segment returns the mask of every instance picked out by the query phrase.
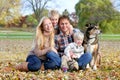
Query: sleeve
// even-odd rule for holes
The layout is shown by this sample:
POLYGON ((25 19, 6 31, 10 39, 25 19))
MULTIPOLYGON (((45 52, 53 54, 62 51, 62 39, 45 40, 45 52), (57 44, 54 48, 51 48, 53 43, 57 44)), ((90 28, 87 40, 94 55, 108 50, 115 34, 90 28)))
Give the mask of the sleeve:
POLYGON ((59 46, 57 36, 57 34, 54 39, 55 43, 55 48, 58 52, 59 46))
POLYGON ((74 33, 79 32, 80 32, 80 30, 76 28, 74 28, 73 31, 74 33))
POLYGON ((82 45, 81 50, 79 56, 80 58, 84 53, 84 47, 82 45))
POLYGON ((82 45, 82 50, 81 54, 84 54, 84 47, 82 45))
POLYGON ((40 50, 38 46, 36 40, 34 44, 35 45, 33 49, 31 50, 33 51, 35 55, 39 57, 44 55, 48 52, 49 48, 46 48, 42 50, 40 50))
POLYGON ((74 34, 76 32, 80 32, 84 34, 85 33, 81 30, 77 28, 74 28, 73 30, 74 34))
POLYGON ((71 44, 70 44, 65 48, 64 53, 65 55, 70 58, 70 54, 71 48, 71 44))

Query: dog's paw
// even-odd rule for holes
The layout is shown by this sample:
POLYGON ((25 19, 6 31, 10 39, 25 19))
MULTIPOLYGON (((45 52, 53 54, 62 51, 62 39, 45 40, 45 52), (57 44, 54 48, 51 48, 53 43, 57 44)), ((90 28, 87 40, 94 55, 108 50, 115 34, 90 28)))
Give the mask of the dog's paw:
POLYGON ((93 70, 97 70, 97 66, 95 64, 93 67, 93 70))
POLYGON ((87 69, 91 67, 90 66, 88 63, 86 67, 87 69))

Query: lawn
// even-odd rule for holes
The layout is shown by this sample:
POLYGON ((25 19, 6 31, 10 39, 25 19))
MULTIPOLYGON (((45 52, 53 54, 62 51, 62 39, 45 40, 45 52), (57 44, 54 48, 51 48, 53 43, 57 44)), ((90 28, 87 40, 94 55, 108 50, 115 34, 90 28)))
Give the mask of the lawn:
POLYGON ((120 34, 100 34, 99 37, 101 40, 120 40, 120 34))
POLYGON ((63 73, 61 70, 55 70, 51 71, 51 70, 46 71, 42 71, 40 70, 36 72, 22 72, 12 69, 14 70, 8 71, 4 70, 4 67, 10 67, 18 64, 24 61, 25 61, 26 58, 28 53, 31 49, 32 44, 33 40, 33 38, 35 34, 31 32, 19 31, 14 31, 6 30, 8 31, 0 30, 0 80, 120 80, 120 44, 120 34, 103 34, 99 35, 100 43, 100 51, 102 54, 102 61, 100 66, 97 71, 93 71, 89 70, 72 72, 63 73))
POLYGON ((0 38, 4 39, 2 38, 7 39, 5 38, 9 39, 7 38, 12 39, 29 39, 33 38, 34 33, 21 31, 7 31, 9 30, 6 31, 2 30, 4 31, 0 31, 0 38))
POLYGON ((82 71, 70 72, 64 73, 60 70, 55 70, 51 71, 51 70, 46 71, 42 71, 40 70, 36 72, 22 72, 12 69, 14 70, 9 71, 5 71, 3 70, 6 66, 10 67, 20 63, 24 61, 25 61, 26 57, 28 53, 31 49, 32 43, 32 39, 0 39, 0 80, 119 80, 120 78, 120 45, 120 41, 107 40, 103 41, 105 40, 100 41, 100 51, 102 54, 102 60, 101 65, 98 69, 97 71, 92 71, 88 70, 82 71))
MULTIPOLYGON (((17 31, 9 30, 0 30, 0 39, 32 39, 34 37, 35 33, 36 32, 31 32, 21 31, 15 30, 17 31)), ((120 40, 120 34, 100 34, 99 37, 100 40, 120 40)))
MULTIPOLYGON (((4 30, 1 30, 0 33, 0 39, 32 39, 34 37, 35 33, 31 32, 19 31, 14 31, 6 30, 8 31, 4 30)), ((99 37, 100 40, 120 40, 120 34, 100 34, 99 37)))

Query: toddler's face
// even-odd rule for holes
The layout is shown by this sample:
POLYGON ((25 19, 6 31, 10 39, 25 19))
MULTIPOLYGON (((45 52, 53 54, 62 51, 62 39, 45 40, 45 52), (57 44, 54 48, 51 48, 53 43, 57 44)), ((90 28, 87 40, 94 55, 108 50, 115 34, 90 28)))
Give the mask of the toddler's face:
POLYGON ((58 21, 59 17, 57 16, 52 17, 50 18, 52 23, 54 27, 58 24, 58 21))
POLYGON ((74 39, 74 42, 79 46, 81 46, 83 41, 83 39, 74 39))

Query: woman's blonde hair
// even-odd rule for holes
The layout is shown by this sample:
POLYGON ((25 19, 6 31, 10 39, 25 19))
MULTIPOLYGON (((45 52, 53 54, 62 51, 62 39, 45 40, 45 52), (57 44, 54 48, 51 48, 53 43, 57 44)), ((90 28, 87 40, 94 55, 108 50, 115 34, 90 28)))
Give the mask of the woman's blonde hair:
MULTIPOLYGON (((43 21, 46 19, 50 19, 48 17, 45 17, 41 18, 41 19, 37 27, 36 28, 36 42, 38 46, 39 49, 44 49, 44 45, 46 42, 46 40, 45 42, 46 38, 43 34, 44 30, 43 29, 43 21)), ((50 47, 54 47, 54 27, 53 30, 50 34, 50 42, 49 43, 50 47)))

